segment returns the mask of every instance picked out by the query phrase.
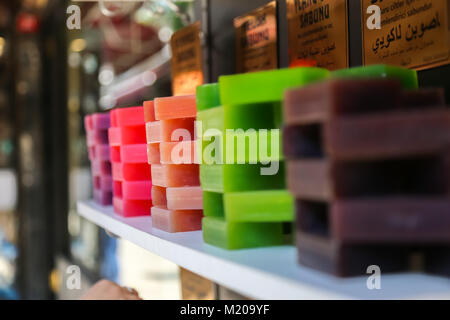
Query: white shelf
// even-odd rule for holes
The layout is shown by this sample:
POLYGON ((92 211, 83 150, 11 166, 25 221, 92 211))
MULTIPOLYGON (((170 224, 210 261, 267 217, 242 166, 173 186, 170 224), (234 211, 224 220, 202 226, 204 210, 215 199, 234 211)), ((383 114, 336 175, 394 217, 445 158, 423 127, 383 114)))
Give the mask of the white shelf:
POLYGON ((361 277, 346 279, 341 279, 307 268, 302 267, 297 264, 295 247, 291 246, 232 251, 226 251, 203 243, 201 232, 195 232, 172 234, 153 229, 151 217, 123 218, 113 213, 112 207, 102 207, 91 201, 78 203, 78 211, 80 215, 116 235, 193 272, 245 295, 257 299, 414 299, 450 299, 450 279, 426 275, 418 273, 410 273, 391 275, 382 275, 381 282, 381 290, 368 290, 366 284, 367 277, 361 277))

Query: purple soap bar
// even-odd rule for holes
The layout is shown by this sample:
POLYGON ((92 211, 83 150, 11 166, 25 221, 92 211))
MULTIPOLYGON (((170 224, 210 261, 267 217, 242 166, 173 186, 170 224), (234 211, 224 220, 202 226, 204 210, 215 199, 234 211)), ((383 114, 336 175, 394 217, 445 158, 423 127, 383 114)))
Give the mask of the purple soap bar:
POLYGON ((109 161, 110 159, 110 150, 109 145, 105 144, 103 145, 96 145, 88 148, 89 150, 89 157, 91 161, 97 160, 100 161, 109 161))
POLYGON ((111 175, 112 173, 112 169, 111 164, 109 161, 105 161, 93 160, 92 162, 91 160, 91 165, 92 175, 95 176, 104 176, 111 175))
POLYGON ((113 196, 112 191, 98 190, 94 189, 93 194, 94 192, 94 201, 99 204, 104 206, 109 205, 110 205, 113 203, 112 198, 113 200, 113 196))
POLYGON ((93 130, 91 131, 87 131, 87 144, 88 146, 92 146, 102 144, 108 144, 109 142, 108 135, 108 131, 106 130, 93 130))
POLYGON ((89 115, 85 117, 85 127, 86 131, 99 130, 107 130, 110 126, 110 117, 109 113, 98 113, 90 115, 89 115))
POLYGON ((93 185, 94 183, 94 189, 106 191, 112 191, 112 185, 113 181, 112 176, 108 175, 106 176, 94 176, 93 181, 94 179, 93 185))

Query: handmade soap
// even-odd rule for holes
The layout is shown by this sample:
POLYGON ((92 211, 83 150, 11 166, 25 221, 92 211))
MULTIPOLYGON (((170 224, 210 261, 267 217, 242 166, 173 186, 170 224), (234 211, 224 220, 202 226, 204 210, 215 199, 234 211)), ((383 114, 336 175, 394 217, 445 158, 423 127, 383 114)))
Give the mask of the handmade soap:
POLYGON ((89 155, 91 162, 92 160, 105 161, 109 161, 110 159, 110 154, 109 145, 105 144, 106 145, 95 145, 91 147, 89 147, 89 155))
POLYGON ((146 216, 150 215, 150 209, 152 205, 151 200, 126 200, 119 198, 114 197, 113 200, 114 211, 118 214, 124 217, 146 216))
POLYGON ((112 163, 112 175, 114 180, 125 181, 147 180, 151 180, 151 173, 150 166, 146 163, 136 163, 138 164, 130 163, 112 163))
POLYGON ((165 187, 174 187, 195 186, 200 186, 199 175, 199 166, 194 164, 190 164, 172 165, 168 165, 152 165, 151 168, 152 181, 154 185, 165 187))
POLYGON ((123 199, 130 200, 151 200, 151 189, 152 185, 151 181, 115 181, 115 188, 122 189, 115 191, 115 196, 119 196, 123 199))
POLYGON ((304 86, 325 79, 329 77, 329 71, 317 68, 293 68, 286 69, 266 71, 226 76, 219 77, 220 95, 220 100, 224 106, 251 104, 258 103, 278 102, 283 100, 283 94, 286 89, 304 86))
POLYGON ((115 109, 110 112, 111 122, 111 127, 118 127, 139 126, 143 126, 145 122, 144 115, 144 111, 142 106, 138 107, 132 107, 115 109))
POLYGON ((106 205, 110 205, 112 204, 113 194, 111 190, 107 191, 109 190, 94 189, 93 191, 94 201, 99 204, 104 206, 106 205))
POLYGON ((390 244, 383 245, 377 244, 349 245, 318 235, 314 235, 298 232, 296 238, 299 261, 301 265, 341 277, 359 276, 367 274, 367 268, 372 265, 377 265, 384 273, 404 271, 408 266, 409 262, 409 247, 400 245, 398 246, 390 244))
POLYGON ((260 247, 284 245, 283 227, 282 223, 245 223, 226 222, 223 218, 209 217, 205 217, 202 222, 203 226, 203 238, 205 243, 229 250, 260 247))
POLYGON ((214 83, 208 84, 198 86, 196 90, 197 106, 198 111, 200 111, 216 107, 221 105, 220 98, 220 92, 218 83, 214 83))
POLYGON ((185 96, 180 96, 161 98, 156 98, 154 102, 155 116, 156 120, 166 120, 184 118, 194 118, 197 112, 196 103, 196 99, 195 95, 189 95, 185 96))
POLYGON ((133 144, 145 144, 146 142, 145 129, 143 125, 138 126, 118 127, 113 127, 109 129, 109 142, 110 146, 117 146, 133 144))
POLYGON ((203 203, 204 215, 207 216, 224 218, 225 217, 224 206, 224 199, 223 201, 224 194, 222 193, 204 191, 203 194, 203 203))
POLYGON ((154 101, 145 101, 143 105, 144 113, 144 119, 145 123, 151 122, 155 122, 156 120, 155 116, 154 101))
POLYGON ((112 176, 105 175, 103 176, 97 175, 99 176, 94 176, 93 180, 94 188, 95 189, 97 189, 105 191, 112 191, 112 176))
POLYGON ((223 197, 224 201, 224 207, 225 217, 228 222, 292 222, 294 219, 294 202, 292 197, 287 190, 271 190, 267 191, 255 191, 235 193, 225 193, 223 197))
POLYGON ((93 131, 88 131, 86 132, 87 136, 87 145, 90 146, 98 145, 103 144, 108 144, 108 130, 91 130, 93 131))
POLYGON ((93 160, 91 163, 92 174, 93 176, 104 175, 102 176, 111 175, 112 173, 111 162, 107 161, 93 160))
POLYGON ((153 206, 162 207, 164 208, 167 207, 167 203, 166 188, 153 185, 151 190, 151 194, 153 206))
POLYGON ((119 147, 111 146, 111 162, 132 163, 148 163, 147 146, 146 144, 138 144, 134 145, 123 145, 119 147))
POLYGON ((184 141, 182 142, 164 142, 160 144, 160 162, 163 164, 193 164, 198 163, 197 155, 196 150, 196 143, 193 141, 184 141))
POLYGON ((159 143, 162 141, 161 138, 161 123, 160 121, 157 121, 153 122, 147 122, 146 125, 146 137, 147 143, 159 143))
POLYGON ((98 113, 90 115, 89 115, 85 117, 85 127, 86 131, 95 130, 107 130, 110 126, 110 117, 109 113, 98 113))
POLYGON ((177 188, 167 188, 166 192, 167 204, 167 208, 170 210, 203 210, 203 204, 202 191, 201 187, 179 187, 177 188))
POLYGON ((158 143, 152 143, 147 145, 148 163, 152 165, 155 164, 159 164, 161 163, 160 154, 160 144, 158 143))
POLYGON ((210 137, 220 135, 225 135, 225 107, 216 107, 203 111, 199 111, 197 115, 197 119, 198 123, 196 129, 196 136, 198 139, 206 137, 210 137))
POLYGON ((401 82, 403 87, 409 89, 413 89, 418 88, 418 77, 416 71, 399 67, 387 65, 371 65, 369 66, 357 67, 346 69, 338 70, 331 73, 331 78, 352 79, 359 78, 387 78, 396 79, 401 82))
POLYGON ((164 208, 156 207, 152 207, 151 211, 152 219, 152 227, 169 233, 186 232, 201 230, 202 226, 202 221, 203 215, 201 210, 168 210, 164 208))
POLYGON ((186 118, 166 120, 161 120, 161 141, 166 142, 185 141, 194 140, 195 134, 194 129, 194 125, 196 118, 186 118))

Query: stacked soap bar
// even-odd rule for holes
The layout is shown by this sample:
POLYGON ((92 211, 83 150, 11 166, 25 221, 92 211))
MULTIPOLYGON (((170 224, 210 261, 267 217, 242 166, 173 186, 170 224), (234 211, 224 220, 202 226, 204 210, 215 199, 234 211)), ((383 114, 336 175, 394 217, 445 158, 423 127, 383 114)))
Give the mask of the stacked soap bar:
POLYGON ((111 127, 109 131, 110 153, 112 165, 113 191, 114 195, 113 202, 115 212, 125 217, 129 217, 149 215, 152 203, 151 198, 151 173, 147 158, 147 151, 146 136, 143 107, 132 107, 128 108, 116 109, 111 112, 111 127))
POLYGON ((200 175, 204 201, 203 235, 206 243, 230 250, 266 246, 281 245, 286 242, 285 225, 292 223, 294 215, 293 199, 285 189, 285 180, 284 163, 280 153, 281 137, 279 130, 283 120, 281 104, 284 90, 288 88, 303 86, 328 77, 328 71, 316 68, 297 68, 221 77, 218 83, 197 87, 197 99, 199 107, 198 119, 201 123, 201 131, 197 132, 198 142, 198 155, 202 161, 200 175))
POLYGON ((425 264, 429 270, 437 270, 440 262, 449 261, 449 251, 442 250, 450 244, 450 115, 445 107, 443 91, 438 89, 414 89, 417 79, 414 72, 397 68, 389 68, 389 72, 381 72, 370 78, 358 76, 358 72, 364 73, 364 69, 347 71, 352 77, 338 78, 305 88, 292 90, 286 93, 284 108, 286 124, 283 135, 289 189, 296 199, 297 233, 297 244, 300 264, 340 276, 366 275, 367 268, 372 265, 379 266, 383 272, 394 272, 409 269, 412 255, 418 252, 425 256, 425 264))
POLYGON ((147 139, 148 162, 152 165, 151 172, 153 185, 151 190, 153 202, 152 212, 152 227, 171 233, 201 230, 201 220, 203 216, 203 209, 202 192, 199 181, 199 168, 196 158, 194 138, 194 126, 197 110, 195 96, 181 96, 177 97, 158 98, 144 103, 147 139))
POLYGON ((101 205, 112 205, 112 182, 108 137, 108 130, 110 126, 110 118, 109 114, 99 114, 89 115, 85 117, 85 126, 87 137, 87 142, 89 157, 91 164, 91 169, 93 180, 93 186, 94 200, 101 205))

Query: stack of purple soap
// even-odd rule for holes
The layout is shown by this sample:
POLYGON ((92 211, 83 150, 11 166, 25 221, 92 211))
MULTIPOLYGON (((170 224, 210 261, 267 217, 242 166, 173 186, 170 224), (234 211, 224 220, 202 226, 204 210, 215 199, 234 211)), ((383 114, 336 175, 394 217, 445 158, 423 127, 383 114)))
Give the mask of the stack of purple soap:
POLYGON ((112 205, 112 178, 109 146, 108 137, 108 130, 110 126, 110 117, 108 113, 104 114, 97 114, 89 115, 85 117, 85 125, 87 136, 87 141, 89 156, 91 163, 91 167, 93 179, 94 199, 96 202, 102 205, 112 205))

